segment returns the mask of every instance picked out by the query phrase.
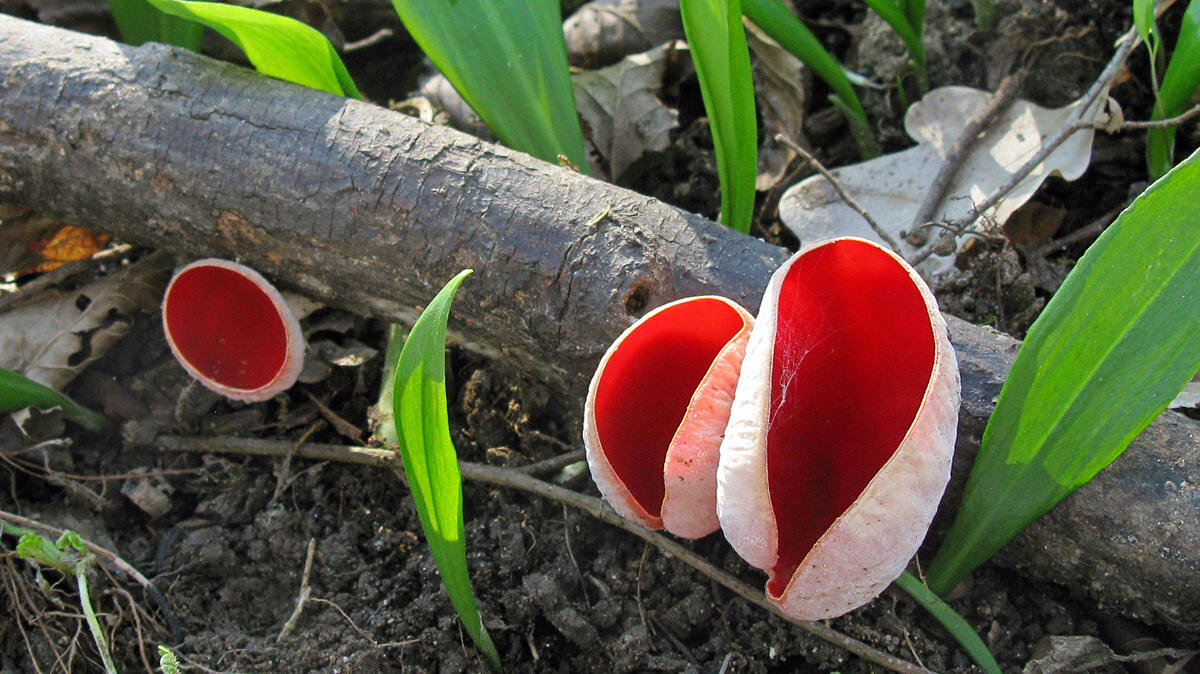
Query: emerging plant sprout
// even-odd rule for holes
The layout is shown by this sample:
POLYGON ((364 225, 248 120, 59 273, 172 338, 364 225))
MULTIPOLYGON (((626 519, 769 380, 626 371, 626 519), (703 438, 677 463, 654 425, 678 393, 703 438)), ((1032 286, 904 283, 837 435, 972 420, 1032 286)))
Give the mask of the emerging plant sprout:
POLYGON ((744 308, 725 298, 706 296, 685 299, 657 308, 625 331, 606 352, 591 383, 585 405, 584 438, 590 472, 604 497, 620 515, 653 529, 665 528, 678 536, 696 539, 716 531, 716 474, 721 436, 727 422, 740 367, 754 319, 744 308))
POLYGON ((924 537, 949 478, 959 403, 958 370, 945 325, 930 291, 912 268, 892 252, 865 240, 845 238, 818 245, 794 256, 772 276, 745 357, 730 420, 720 452, 718 511, 725 536, 744 560, 768 572, 767 597, 787 615, 804 620, 831 618, 866 604, 899 576, 924 537))
POLYGON ((280 293, 257 272, 243 265, 219 259, 204 259, 189 264, 176 273, 167 288, 162 307, 163 323, 167 341, 176 358, 190 374, 208 388, 232 399, 251 402, 266 400, 294 385, 302 368, 304 345, 299 323, 280 293))

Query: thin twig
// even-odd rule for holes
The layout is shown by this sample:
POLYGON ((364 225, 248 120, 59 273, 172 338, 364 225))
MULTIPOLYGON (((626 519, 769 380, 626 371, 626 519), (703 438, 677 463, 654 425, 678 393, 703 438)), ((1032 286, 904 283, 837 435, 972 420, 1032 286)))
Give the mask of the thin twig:
MULTIPOLYGON (((749 602, 798 626, 810 634, 846 650, 863 659, 897 672, 928 674, 929 670, 887 653, 837 631, 820 622, 797 621, 784 615, 768 601, 764 593, 720 569, 681 544, 624 519, 599 499, 548 483, 514 469, 460 462, 460 469, 464 478, 477 482, 516 489, 576 508, 606 523, 629 532, 655 546, 661 553, 680 560, 749 602)), ((195 438, 179 436, 158 436, 156 446, 167 451, 189 451, 282 456, 294 450, 296 456, 376 466, 396 470, 400 459, 391 452, 366 448, 319 444, 306 444, 296 447, 294 442, 239 438, 226 436, 195 438)))
POLYGON ((14 292, 0 296, 0 312, 14 309, 33 300, 38 292, 56 285, 71 277, 84 272, 96 266, 110 262, 117 262, 129 256, 135 248, 131 245, 121 244, 98 252, 87 258, 68 262, 24 284, 14 292))
MULTIPOLYGON (((1162 128, 1177 126, 1186 122, 1195 117, 1200 116, 1200 105, 1199 103, 1181 114, 1171 118, 1160 120, 1136 121, 1123 121, 1115 127, 1116 131, 1136 130, 1162 128)), ((1108 126, 1103 123, 1094 123, 1093 128, 1105 130, 1111 130, 1108 126)))
POLYGON ((342 52, 347 54, 360 50, 375 46, 394 36, 394 31, 389 28, 381 28, 374 33, 362 39, 355 41, 347 42, 343 45, 342 52))
POLYGON ((1075 231, 1051 241, 1033 250, 1031 255, 1035 257, 1044 257, 1051 253, 1083 240, 1099 236, 1108 226, 1112 224, 1125 207, 1125 206, 1112 210, 1096 219, 1087 225, 1075 231))
MULTIPOLYGON (((154 589, 152 583, 134 567, 112 552, 86 539, 79 538, 88 550, 120 571, 128 575, 148 590, 154 589)), ((0 519, 20 527, 38 530, 45 532, 56 538, 61 537, 65 530, 14 514, 0 510, 0 519)), ((156 595, 157 590, 153 590, 156 595)))
POLYGON ((969 120, 957 138, 947 151, 942 163, 911 223, 913 230, 932 220, 943 200, 947 191, 969 154, 970 149, 984 132, 990 127, 999 115, 1009 108, 1015 99, 1024 76, 1024 71, 1019 71, 1005 77, 997 89, 989 98, 985 106, 969 120))
POLYGON ((1110 87, 1132 49, 1140 42, 1136 30, 1131 28, 1118 41, 1118 47, 1111 59, 1059 129, 1044 141, 1039 151, 984 200, 973 207, 969 215, 949 225, 945 234, 931 240, 909 260, 911 264, 916 265, 928 258, 934 250, 954 240, 957 234, 967 229, 983 214, 992 208, 1039 166, 1066 140, 1077 131, 1092 127, 1093 106, 1110 87), (1085 114, 1089 118, 1084 121, 1085 114))
POLYGON ((290 636, 295 629, 301 614, 311 595, 310 579, 316 544, 316 538, 310 538, 307 549, 302 575, 301 583, 296 605, 293 611, 281 629, 277 637, 277 641, 281 641, 290 636))
POLYGON ((885 229, 880 226, 869 213, 850 196, 838 178, 810 153, 783 134, 776 134, 775 140, 783 144, 794 151, 805 161, 810 164, 827 180, 843 202, 862 217, 875 233, 899 255, 901 250, 898 244, 885 229))
POLYGON ((558 472, 567 466, 585 460, 586 455, 584 450, 575 450, 527 465, 513 468, 518 471, 533 476, 558 472))

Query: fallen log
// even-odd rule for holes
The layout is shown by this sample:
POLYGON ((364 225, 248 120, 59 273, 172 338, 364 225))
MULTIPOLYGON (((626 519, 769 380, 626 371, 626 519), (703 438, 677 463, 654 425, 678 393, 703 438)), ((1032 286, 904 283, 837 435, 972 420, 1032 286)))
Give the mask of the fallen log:
MULTIPOLYGON (((195 257, 211 255, 244 260, 285 285, 362 314, 409 323, 442 283, 465 266, 477 269, 457 298, 451 326, 456 340, 577 401, 607 344, 646 309, 686 295, 720 292, 754 309, 771 272, 789 253, 657 201, 447 129, 431 126, 381 108, 308 90, 159 44, 133 48, 98 38, 0 16, 0 201, 21 204, 143 244, 195 257)), ((1040 580, 1057 582, 1110 611, 1194 631, 1200 610, 1200 423, 1167 412, 1133 443, 1124 456, 1006 546, 996 561, 1040 580)), ((1019 344, 1014 339, 950 317, 948 322, 961 364, 964 391, 955 475, 935 532, 947 526, 986 421, 1019 344)))

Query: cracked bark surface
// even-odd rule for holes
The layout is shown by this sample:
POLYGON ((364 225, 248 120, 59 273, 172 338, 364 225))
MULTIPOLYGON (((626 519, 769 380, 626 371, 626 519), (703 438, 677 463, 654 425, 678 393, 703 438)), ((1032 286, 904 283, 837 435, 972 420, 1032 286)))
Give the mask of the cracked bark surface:
MULTIPOLYGON (((244 261, 286 286, 362 314, 409 323, 444 282, 464 267, 476 268, 456 300, 451 322, 452 338, 547 384, 567 401, 580 400, 592 371, 609 342, 646 309, 686 295, 721 293, 754 310, 767 279, 789 253, 657 201, 444 128, 433 127, 385 109, 308 90, 162 45, 128 46, 0 15, 0 202, 16 203, 188 257, 217 256, 244 261)), ((1007 545, 996 561, 1040 580, 1060 583, 1107 608, 1154 623, 1182 627, 1200 620, 1200 424, 1168 411, 1140 436, 1119 460, 1007 545)), ((954 477, 934 534, 947 527, 988 416, 1019 344, 1007 336, 949 317, 964 386, 954 477)))

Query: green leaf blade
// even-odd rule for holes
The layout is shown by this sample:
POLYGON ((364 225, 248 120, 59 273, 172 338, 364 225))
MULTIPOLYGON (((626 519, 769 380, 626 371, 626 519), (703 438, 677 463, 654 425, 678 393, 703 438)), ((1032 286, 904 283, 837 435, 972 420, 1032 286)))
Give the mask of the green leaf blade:
POLYGON ((757 169, 757 133, 754 92, 747 43, 741 19, 742 9, 740 0, 680 0, 683 25, 697 73, 714 143, 721 189, 721 218, 723 223, 741 232, 749 232, 755 197, 755 176, 757 169))
POLYGON ((203 25, 191 21, 163 13, 150 4, 148 0, 109 0, 108 5, 124 42, 134 45, 139 45, 152 41, 179 46, 194 51, 199 51, 203 36, 203 25))
POLYGON ((505 2, 501 0, 393 0, 392 4, 415 41, 503 144, 555 164, 561 154, 586 173, 588 163, 569 73, 559 5, 556 0, 529 0, 525 2, 505 2))
POLYGON ((467 630, 495 670, 500 670, 500 657, 481 620, 470 583, 465 547, 462 482, 456 451, 450 438, 445 379, 445 353, 446 331, 451 304, 459 286, 471 270, 464 270, 450 281, 433 299, 418 319, 390 369, 393 373, 392 390, 392 413, 404 468, 426 539, 452 603, 467 630))
MULTIPOLYGON (((1191 0, 1184 14, 1179 35, 1176 41, 1175 48, 1158 91, 1158 96, 1152 116, 1154 120, 1168 119, 1182 114, 1193 94, 1200 85, 1200 0, 1191 0)), ((1175 127, 1148 130, 1147 139, 1147 158, 1150 176, 1155 179, 1165 174, 1173 164, 1175 127)))
POLYGON ((1001 674, 1000 666, 983 641, 964 618, 914 576, 905 570, 893 583, 906 592, 946 628, 972 660, 989 674, 1001 674))
POLYGON ((259 72, 273 77, 337 95, 361 99, 361 95, 336 51, 325 36, 313 28, 292 18, 246 7, 195 0, 147 0, 162 12, 208 26, 236 44, 259 72))
POLYGON ((742 10, 745 16, 755 23, 773 39, 808 66, 829 85, 834 92, 831 97, 835 104, 848 120, 863 159, 880 155, 878 144, 874 138, 862 104, 841 63, 827 51, 818 39, 792 11, 779 0, 742 0, 742 10))
POLYGON ((986 430, 957 517, 928 574, 931 587, 942 595, 1034 518, 1044 513, 1114 460, 1169 403, 1200 366, 1200 217, 1200 202, 1194 196, 1200 181, 1200 152, 1196 153, 1144 192, 1090 248, 1033 325, 1004 386, 986 430))
POLYGON ((92 431, 102 431, 107 425, 106 417, 77 403, 64 394, 27 378, 15 372, 0 367, 0 414, 9 413, 30 407, 34 407, 45 410, 57 407, 61 408, 66 418, 92 431))

